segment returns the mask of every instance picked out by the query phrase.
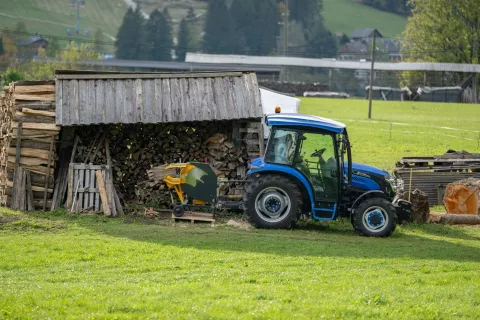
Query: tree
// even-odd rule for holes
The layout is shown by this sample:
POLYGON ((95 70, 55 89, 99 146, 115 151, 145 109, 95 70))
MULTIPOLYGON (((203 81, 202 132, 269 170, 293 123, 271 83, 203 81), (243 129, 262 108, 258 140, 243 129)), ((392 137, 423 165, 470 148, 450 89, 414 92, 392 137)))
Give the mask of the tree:
POLYGON ((407 61, 422 61, 443 62, 476 64, 480 63, 480 7, 477 0, 465 0, 461 1, 447 0, 412 0, 408 3, 413 7, 412 11, 412 15, 409 19, 403 35, 402 52, 407 61))
POLYGON ((27 29, 26 24, 22 21, 18 21, 15 26, 14 31, 14 37, 17 42, 19 42, 26 39, 28 37, 27 33, 27 29))
POLYGON ((164 14, 158 11, 159 10, 154 10, 151 14, 149 19, 146 24, 145 28, 146 34, 146 41, 148 49, 147 56, 147 60, 162 61, 170 61, 172 57, 171 51, 173 47, 173 43, 170 24, 164 14))
POLYGON ((312 26, 312 30, 306 33, 306 37, 308 45, 307 50, 309 57, 314 58, 322 58, 335 56, 337 51, 337 41, 334 35, 328 30, 324 26, 322 21, 319 18, 316 23, 312 26))
POLYGON ((127 11, 117 34, 117 39, 115 43, 116 49, 116 55, 118 59, 142 60, 146 57, 148 50, 145 41, 145 34, 144 30, 145 24, 145 20, 140 10, 140 6, 138 6, 134 12, 130 7, 127 11))
POLYGON ((3 39, 4 38, 0 37, 0 55, 1 57, 4 53, 5 55, 5 50, 3 44, 3 39))
POLYGON ((179 61, 185 61, 186 53, 189 51, 191 43, 191 37, 189 28, 188 23, 186 19, 182 19, 179 27, 178 42, 176 53, 177 59, 179 61))
POLYGON ((205 34, 203 40, 203 49, 208 53, 225 54, 240 53, 243 49, 236 36, 235 30, 236 30, 235 24, 226 5, 224 0, 210 0, 208 3, 207 13, 205 29, 205 34))
POLYGON ((304 29, 308 32, 312 31, 312 29, 316 24, 318 19, 323 19, 321 13, 323 10, 323 0, 289 0, 289 18, 299 22, 303 25, 304 29))
POLYGON ((79 61, 84 61, 95 60, 100 58, 91 45, 83 44, 77 45, 73 41, 62 50, 57 53, 54 60, 49 62, 37 61, 30 61, 26 63, 17 65, 12 71, 21 76, 21 78, 31 80, 49 80, 54 79, 55 74, 55 70, 75 70, 80 68, 79 61))
POLYGON ((52 38, 49 42, 46 53, 48 57, 55 57, 58 52, 60 49, 60 45, 57 39, 58 38, 52 38))
POLYGON ((235 0, 232 4, 230 11, 232 17, 235 21, 235 38, 240 40, 240 44, 246 46, 246 50, 250 53, 258 55, 265 55, 271 53, 276 47, 279 31, 277 9, 277 5, 275 0, 265 0, 261 1, 249 0, 235 0))
POLYGON ((103 42, 102 44, 103 37, 103 33, 101 29, 99 28, 97 28, 94 34, 94 50, 99 53, 103 51, 103 42))

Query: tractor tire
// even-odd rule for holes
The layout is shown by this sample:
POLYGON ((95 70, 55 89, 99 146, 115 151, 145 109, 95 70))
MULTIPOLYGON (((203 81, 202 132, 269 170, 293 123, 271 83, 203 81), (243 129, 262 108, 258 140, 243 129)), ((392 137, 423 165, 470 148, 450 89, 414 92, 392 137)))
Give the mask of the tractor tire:
POLYGON ((246 185, 244 195, 244 210, 249 219, 250 223, 257 228, 274 229, 289 229, 293 227, 301 213, 303 206, 303 200, 301 192, 296 184, 286 177, 279 175, 272 175, 266 174, 251 180, 246 185))
POLYGON ((362 202, 355 210, 355 212, 352 218, 352 223, 355 230, 363 236, 378 237, 387 237, 391 235, 396 228, 397 220, 396 210, 392 204, 387 200, 383 198, 369 198, 362 202))

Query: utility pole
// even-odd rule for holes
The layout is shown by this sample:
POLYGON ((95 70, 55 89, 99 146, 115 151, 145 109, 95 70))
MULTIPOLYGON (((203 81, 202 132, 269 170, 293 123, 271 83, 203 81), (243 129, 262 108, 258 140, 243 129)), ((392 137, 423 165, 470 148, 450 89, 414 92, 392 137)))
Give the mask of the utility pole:
MULTIPOLYGON (((287 57, 288 37, 288 22, 289 0, 286 0, 285 4, 284 17, 284 21, 283 25, 284 29, 284 41, 283 46, 284 44, 283 52, 284 50, 283 55, 285 59, 287 57)), ((284 74, 283 77, 284 82, 288 81, 287 72, 287 67, 284 63, 283 70, 284 74)))
POLYGON ((374 72, 375 53, 376 49, 376 34, 374 31, 373 40, 373 44, 371 58, 371 64, 370 77, 369 96, 369 104, 368 119, 371 119, 372 107, 373 88, 374 72))
POLYGON ((75 0, 76 8, 76 33, 79 34, 80 32, 80 0, 75 0))

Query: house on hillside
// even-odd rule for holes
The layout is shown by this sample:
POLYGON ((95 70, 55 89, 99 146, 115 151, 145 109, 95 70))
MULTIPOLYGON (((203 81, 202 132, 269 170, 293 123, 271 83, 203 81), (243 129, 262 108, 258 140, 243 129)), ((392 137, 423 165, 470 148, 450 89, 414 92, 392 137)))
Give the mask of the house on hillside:
POLYGON ((371 55, 371 50, 374 34, 376 37, 377 60, 382 61, 400 61, 401 59, 399 43, 394 39, 388 38, 384 38, 382 34, 377 29, 369 28, 358 29, 353 32, 350 37, 350 41, 340 48, 337 57, 338 60, 343 60, 356 61, 364 59, 370 59, 371 55))
POLYGON ((39 49, 41 48, 46 50, 48 46, 49 42, 41 36, 37 34, 36 34, 32 36, 23 41, 21 41, 17 44, 18 48, 18 54, 19 58, 28 59, 32 58, 37 55, 38 55, 39 49))
MULTIPOLYGON (((398 41, 391 38, 386 38, 375 28, 356 29, 350 36, 350 41, 344 44, 339 50, 337 57, 338 60, 349 61, 370 61, 371 57, 374 35, 376 38, 376 61, 391 62, 401 61, 400 48, 398 41)), ((365 86, 369 84, 370 72, 369 70, 355 70, 354 75, 358 86, 356 95, 362 95, 364 90, 365 86)), ((381 77, 382 73, 375 72, 374 77, 377 80, 382 80, 381 77)))

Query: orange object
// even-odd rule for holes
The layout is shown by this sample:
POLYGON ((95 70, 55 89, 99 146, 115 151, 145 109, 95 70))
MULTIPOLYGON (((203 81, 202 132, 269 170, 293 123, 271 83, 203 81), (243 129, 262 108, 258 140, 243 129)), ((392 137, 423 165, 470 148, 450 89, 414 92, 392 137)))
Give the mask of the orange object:
POLYGON ((281 113, 281 107, 280 106, 276 106, 275 109, 275 113, 281 113))
POLYGON ((447 213, 456 214, 474 214, 476 215, 480 213, 480 201, 479 197, 480 195, 476 188, 470 188, 467 186, 460 184, 449 184, 446 189, 443 201, 446 209, 447 213))

